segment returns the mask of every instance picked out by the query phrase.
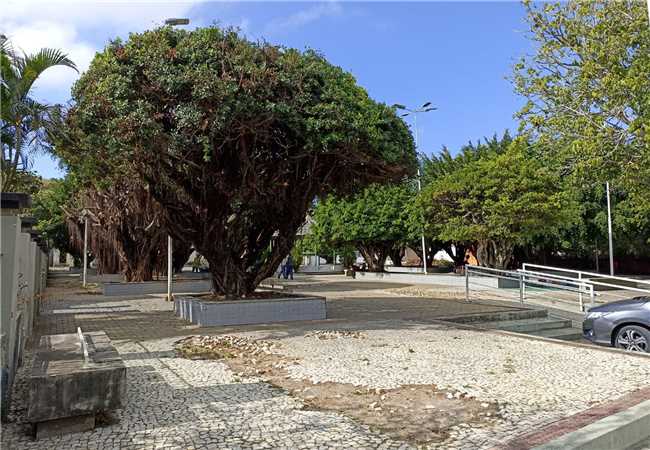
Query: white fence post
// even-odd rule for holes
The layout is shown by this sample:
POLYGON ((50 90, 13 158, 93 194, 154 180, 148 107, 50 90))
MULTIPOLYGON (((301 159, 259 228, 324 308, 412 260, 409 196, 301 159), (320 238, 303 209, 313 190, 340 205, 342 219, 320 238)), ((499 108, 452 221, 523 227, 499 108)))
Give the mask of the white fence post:
POLYGON ((470 301, 469 294, 469 269, 468 265, 465 265, 465 296, 466 302, 469 302, 470 301))
MULTIPOLYGON (((579 292, 579 303, 582 307, 583 303, 583 296, 582 287, 579 292)), ((582 280, 582 272, 578 272, 578 281, 581 282, 582 280)))

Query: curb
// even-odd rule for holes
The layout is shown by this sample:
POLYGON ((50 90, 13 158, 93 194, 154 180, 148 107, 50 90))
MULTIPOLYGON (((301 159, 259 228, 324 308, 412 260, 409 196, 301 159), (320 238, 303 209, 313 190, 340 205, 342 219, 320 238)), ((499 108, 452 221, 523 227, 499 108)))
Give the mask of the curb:
POLYGON ((650 436, 650 399, 637 405, 599 420, 577 430, 539 446, 533 448, 533 450, 604 450, 629 448, 650 436))

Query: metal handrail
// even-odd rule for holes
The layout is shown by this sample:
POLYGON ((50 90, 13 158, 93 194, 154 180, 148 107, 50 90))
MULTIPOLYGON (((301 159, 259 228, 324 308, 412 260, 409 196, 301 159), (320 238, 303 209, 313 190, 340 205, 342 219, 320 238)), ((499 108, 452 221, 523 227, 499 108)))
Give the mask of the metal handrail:
MULTIPOLYGON (((521 269, 517 269, 517 271, 512 271, 500 269, 496 269, 485 267, 471 265, 473 266, 466 266, 466 270, 480 275, 482 271, 499 272, 510 274, 514 276, 493 275, 489 275, 490 277, 495 278, 518 280, 522 277, 518 274, 522 274, 524 276, 538 278, 536 279, 545 278, 553 278, 558 279, 568 284, 572 284, 579 287, 584 286, 586 282, 576 281, 572 278, 546 274, 542 272, 524 271, 521 269)), ((549 286, 557 286, 559 285, 542 282, 531 279, 526 279, 525 282, 530 283, 537 283, 549 286)))
POLYGON ((583 294, 589 294, 591 307, 595 305, 595 292, 592 282, 560 275, 548 274, 543 272, 531 271, 520 269, 515 271, 470 265, 465 265, 466 289, 466 301, 470 302, 469 287, 469 278, 470 274, 481 275, 493 278, 502 279, 515 280, 519 281, 519 292, 520 302, 523 303, 526 297, 526 287, 548 287, 567 292, 578 293, 578 301, 581 312, 584 310, 583 294))
MULTIPOLYGON (((584 275, 595 276, 601 278, 613 279, 618 280, 646 284, 650 286, 650 281, 646 280, 610 275, 583 271, 579 270, 562 268, 550 266, 547 266, 529 263, 522 263, 522 270, 528 270, 525 268, 529 267, 545 269, 562 272, 566 272, 579 274, 580 276, 584 275)), ((615 287, 622 287, 619 285, 612 285, 615 287)), ((590 280, 590 282, 595 283, 601 283, 597 282, 590 280)))

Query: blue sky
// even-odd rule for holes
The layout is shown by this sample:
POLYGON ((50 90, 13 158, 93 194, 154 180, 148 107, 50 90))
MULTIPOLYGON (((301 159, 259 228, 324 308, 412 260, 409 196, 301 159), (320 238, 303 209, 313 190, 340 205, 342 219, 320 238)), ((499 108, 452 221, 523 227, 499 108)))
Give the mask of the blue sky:
MULTIPOLYGON (((444 144, 454 151, 466 142, 517 128, 513 114, 524 102, 515 95, 507 78, 515 61, 533 48, 526 39, 523 8, 519 2, 263 2, 179 2, 157 1, 129 2, 37 2, 10 0, 0 19, 0 31, 10 37, 16 46, 29 52, 41 47, 58 47, 69 53, 82 70, 87 67, 95 52, 102 49, 109 39, 156 26, 168 17, 189 17, 192 27, 214 23, 238 26, 246 36, 300 49, 311 48, 319 50, 333 63, 351 72, 374 99, 390 104, 398 103, 416 107, 429 100, 440 109, 418 117, 420 150, 428 154, 439 152, 444 144)), ((79 76, 71 70, 57 68, 45 73, 36 86, 35 97, 51 103, 69 101, 71 84, 79 76)), ((45 177, 62 176, 56 162, 46 155, 35 159, 34 169, 45 177)))

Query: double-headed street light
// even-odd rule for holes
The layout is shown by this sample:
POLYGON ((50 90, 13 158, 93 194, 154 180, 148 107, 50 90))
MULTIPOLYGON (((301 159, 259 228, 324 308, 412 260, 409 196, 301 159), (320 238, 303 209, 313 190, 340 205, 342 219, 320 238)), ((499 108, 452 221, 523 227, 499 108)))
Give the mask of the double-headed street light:
POLYGON ((169 18, 165 20, 165 25, 173 26, 182 25, 188 25, 191 21, 187 18, 169 18))
MULTIPOLYGON (((406 112, 400 115, 402 117, 413 116, 414 122, 414 130, 416 151, 419 151, 417 120, 417 115, 420 113, 425 113, 438 109, 435 107, 431 106, 431 102, 426 102, 420 108, 410 109, 401 104, 394 104, 393 107, 406 112)), ((423 273, 427 274, 427 264, 426 260, 427 256, 426 249, 426 243, 424 233, 424 223, 423 226, 423 232, 421 236, 422 246, 423 273)), ((417 175, 417 181, 418 191, 421 191, 421 174, 420 169, 418 166, 417 175)))

